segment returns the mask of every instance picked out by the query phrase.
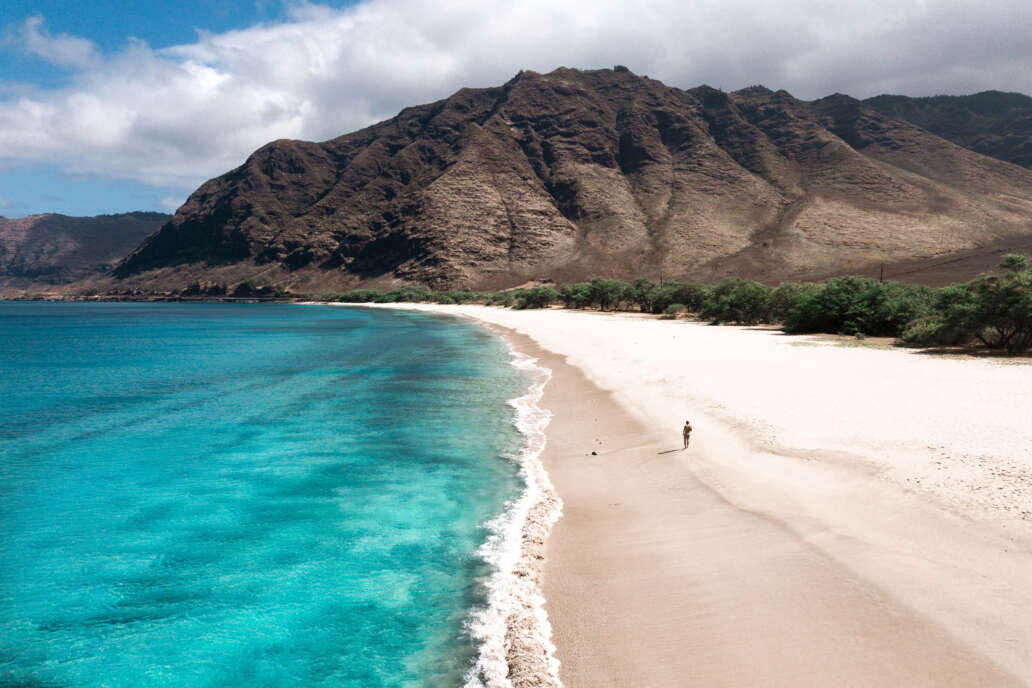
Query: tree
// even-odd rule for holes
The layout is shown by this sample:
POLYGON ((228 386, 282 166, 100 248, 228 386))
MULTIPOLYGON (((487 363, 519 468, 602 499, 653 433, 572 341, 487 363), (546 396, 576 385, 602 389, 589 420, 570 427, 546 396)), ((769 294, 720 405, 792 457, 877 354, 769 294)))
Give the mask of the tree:
POLYGON ((626 297, 628 290, 628 286, 620 280, 600 278, 594 278, 589 285, 589 291, 591 302, 598 305, 600 310, 604 311, 612 307, 618 306, 626 297))
POLYGON ((744 324, 754 324, 766 320, 768 316, 771 293, 770 289, 756 282, 739 278, 727 278, 720 283, 706 299, 699 314, 715 323, 726 322, 744 324))
POLYGON ((983 275, 968 283, 964 296, 958 296, 944 306, 943 319, 944 325, 961 330, 990 348, 999 348, 1015 353, 1032 348, 1032 271, 1026 270, 999 277, 983 275))
POLYGON ((643 278, 639 278, 629 287, 628 294, 628 299, 639 306, 640 312, 654 312, 653 308, 653 304, 656 293, 656 285, 650 280, 643 278))
POLYGON ((559 293, 552 286, 539 286, 531 288, 517 291, 515 298, 515 309, 529 309, 544 308, 555 302, 559 297, 559 293))
POLYGON ((652 295, 652 313, 664 313, 671 304, 680 304, 690 311, 697 311, 701 309, 703 303, 712 289, 701 284, 689 283, 668 282, 660 286, 656 287, 652 295))
POLYGON ((910 321, 930 313, 933 296, 929 288, 857 277, 832 278, 811 290, 803 290, 798 294, 795 306, 791 307, 785 317, 784 330, 790 333, 818 332, 883 336, 898 336, 910 321))
POLYGON ((1008 271, 1013 274, 1017 274, 1029 269, 1029 257, 1024 255, 1016 254, 1007 254, 998 267, 1008 271))
POLYGON ((587 283, 575 283, 563 285, 559 291, 559 298, 563 303, 566 308, 584 308, 591 304, 591 296, 590 285, 587 283))
POLYGON ((784 322, 791 312, 805 295, 817 290, 821 286, 814 284, 804 284, 788 282, 780 285, 772 291, 769 307, 769 317, 772 322, 784 322))

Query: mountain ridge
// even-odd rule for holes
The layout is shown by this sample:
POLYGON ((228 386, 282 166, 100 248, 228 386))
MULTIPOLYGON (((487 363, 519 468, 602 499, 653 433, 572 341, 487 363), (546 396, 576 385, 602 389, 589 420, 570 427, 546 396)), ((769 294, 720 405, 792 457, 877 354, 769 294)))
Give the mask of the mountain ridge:
POLYGON ((36 214, 20 218, 0 217, 0 289, 9 290, 50 289, 101 276, 109 271, 149 235, 155 232, 173 216, 164 213, 137 211, 89 217, 76 217, 53 213, 36 214))
POLYGON ((241 166, 202 185, 165 226, 117 266, 115 289, 182 288, 201 279, 233 284, 250 278, 302 291, 420 282, 434 286, 506 287, 529 280, 642 275, 714 279, 734 273, 763 280, 802 279, 862 265, 933 258, 1031 234, 1032 172, 974 153, 841 94, 807 102, 761 86, 728 93, 704 86, 683 90, 622 70, 583 71, 561 68, 545 75, 524 70, 502 86, 461 90, 438 102, 407 108, 384 122, 321 143, 281 140, 262 146, 241 166))
POLYGON ((890 116, 904 119, 957 144, 976 152, 1032 169, 1032 97, 1018 93, 989 90, 964 96, 941 95, 928 97, 913 97, 885 94, 863 100, 864 104, 890 116))

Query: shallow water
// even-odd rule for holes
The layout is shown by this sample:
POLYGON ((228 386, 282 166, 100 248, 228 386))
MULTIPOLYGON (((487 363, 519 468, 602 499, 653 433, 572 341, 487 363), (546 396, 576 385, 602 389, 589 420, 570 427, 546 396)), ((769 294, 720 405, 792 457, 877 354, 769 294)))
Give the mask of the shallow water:
POLYGON ((0 684, 51 686, 439 686, 460 684, 478 649, 463 628, 472 608, 482 604, 488 567, 475 552, 488 536, 482 525, 500 512, 522 486, 511 458, 522 445, 508 401, 527 386, 502 343, 474 326, 418 314, 324 307, 216 304, 0 304, 0 684))

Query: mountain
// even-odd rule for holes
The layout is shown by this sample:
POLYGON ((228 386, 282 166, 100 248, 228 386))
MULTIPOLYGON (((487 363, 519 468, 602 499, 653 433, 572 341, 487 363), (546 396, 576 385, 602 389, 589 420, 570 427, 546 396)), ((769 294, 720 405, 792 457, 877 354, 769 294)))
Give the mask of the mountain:
POLYGON ((1032 169, 1032 97, 1017 93, 988 91, 966 96, 940 96, 915 98, 895 95, 882 95, 863 101, 865 105, 891 117, 908 121, 954 143, 977 152, 1032 169))
POLYGON ((279 140, 258 149, 242 166, 202 185, 168 223, 117 266, 112 290, 176 290, 207 282, 216 290, 263 283, 300 291, 327 291, 362 284, 385 287, 413 281, 439 287, 499 288, 534 280, 577 280, 599 275, 713 279, 735 274, 771 282, 875 270, 879 265, 938 260, 965 251, 987 251, 1032 237, 1032 171, 973 152, 841 94, 809 102, 758 86, 729 94, 706 86, 683 91, 621 68, 585 71, 562 68, 548 74, 525 71, 500 87, 461 90, 445 100, 406 109, 386 122, 321 143, 279 140))
POLYGON ((171 215, 149 212, 135 212, 123 214, 88 217, 73 217, 57 214, 43 214, 14 219, 0 217, 0 288, 15 289, 43 289, 78 281, 106 273, 147 237, 171 219, 171 215))

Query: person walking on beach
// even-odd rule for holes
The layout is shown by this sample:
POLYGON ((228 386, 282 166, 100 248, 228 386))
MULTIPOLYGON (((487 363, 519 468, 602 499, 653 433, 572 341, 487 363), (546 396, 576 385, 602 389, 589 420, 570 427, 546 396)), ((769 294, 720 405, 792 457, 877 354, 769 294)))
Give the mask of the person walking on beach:
POLYGON ((687 449, 689 445, 690 439, 690 435, 692 431, 692 427, 689 420, 686 420, 683 429, 683 438, 684 448, 687 449))

